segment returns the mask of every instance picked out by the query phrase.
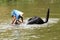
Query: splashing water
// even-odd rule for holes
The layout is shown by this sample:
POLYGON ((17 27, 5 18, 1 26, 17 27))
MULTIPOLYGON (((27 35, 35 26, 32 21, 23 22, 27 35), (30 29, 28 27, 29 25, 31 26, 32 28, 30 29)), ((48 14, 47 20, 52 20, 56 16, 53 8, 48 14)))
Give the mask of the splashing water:
MULTIPOLYGON (((5 23, 1 23, 0 26, 1 29, 5 29, 14 27, 14 28, 18 27, 19 28, 25 28, 23 29, 28 28, 36 28, 43 27, 47 27, 48 24, 50 25, 49 26, 53 25, 53 24, 58 22, 60 20, 57 18, 50 18, 48 22, 48 23, 42 24, 35 24, 27 25, 28 21, 29 18, 28 18, 26 19, 25 19, 23 23, 19 25, 15 25, 13 26, 9 23, 10 24, 5 23)), ((42 19, 45 21, 45 18, 42 19)))
MULTIPOLYGON (((58 18, 51 18, 49 19, 48 23, 45 23, 45 24, 40 24, 39 26, 38 24, 27 25, 28 21, 29 18, 28 18, 24 20, 24 23, 21 24, 19 25, 12 25, 9 23, 9 24, 8 23, 2 23, 0 24, 0 32, 1 34, 0 35, 1 37, 0 37, 0 40, 20 40, 21 39, 21 40, 25 40, 26 39, 26 40, 29 40, 30 38, 40 38, 40 37, 45 37, 44 35, 31 35, 33 33, 29 31, 32 31, 32 29, 38 28, 37 29, 41 27, 47 27, 48 26, 48 27, 51 27, 54 24, 57 23, 60 20, 58 18), (4 38, 4 34, 6 36, 5 33, 7 34, 7 38, 4 38), (29 30, 28 32, 27 31, 25 31, 26 29, 31 29, 31 30, 29 30), (7 32, 8 30, 11 30, 11 35, 10 32, 7 32), (21 31, 21 29, 24 29, 24 31, 21 31), (9 33, 10 35, 8 35, 9 33), (26 35, 28 35, 26 36, 26 35), (30 36, 29 36, 30 35, 30 36), (3 37, 2 37, 3 36, 3 37)), ((45 18, 42 19, 45 21, 45 18)))

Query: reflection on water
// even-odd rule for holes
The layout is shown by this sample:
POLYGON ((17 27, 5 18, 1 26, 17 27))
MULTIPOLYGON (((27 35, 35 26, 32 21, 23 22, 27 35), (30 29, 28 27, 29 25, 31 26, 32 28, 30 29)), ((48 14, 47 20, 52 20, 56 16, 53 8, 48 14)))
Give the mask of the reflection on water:
MULTIPOLYGON (((47 25, 49 27, 58 22, 60 20, 57 18, 50 18, 48 23, 40 25, 35 25, 37 24, 33 25, 28 25, 26 24, 28 22, 25 22, 25 24, 24 24, 19 25, 15 25, 5 24, 7 23, 3 24, 5 23, 1 24, 0 25, 0 40, 30 40, 43 38, 46 36, 42 34, 39 33, 41 32, 45 32, 41 29, 39 28, 43 27, 47 27, 47 25), (48 25, 48 24, 49 24, 50 25, 48 25), (36 32, 37 32, 37 33, 36 34, 36 32)), ((28 19, 24 20, 27 21, 27 20, 28 19)), ((45 20, 44 18, 43 20, 45 20)), ((49 31, 49 30, 48 29, 48 31, 49 31)))
POLYGON ((32 38, 40 38, 40 36, 39 35, 35 35, 33 31, 34 30, 26 29, 14 29, 10 30, 6 30, 5 32, 0 32, 0 40, 28 40, 32 38), (33 32, 33 33, 32 34, 32 32, 33 32))

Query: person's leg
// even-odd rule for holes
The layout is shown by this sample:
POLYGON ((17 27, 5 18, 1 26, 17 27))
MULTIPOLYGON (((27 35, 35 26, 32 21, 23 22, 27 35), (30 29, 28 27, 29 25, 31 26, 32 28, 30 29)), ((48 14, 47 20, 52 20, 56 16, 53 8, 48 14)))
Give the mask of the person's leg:
POLYGON ((23 17, 19 15, 19 22, 22 23, 23 21, 23 17))
POLYGON ((21 24, 21 21, 17 20, 17 23, 20 24, 21 24))
POLYGON ((16 16, 16 20, 15 24, 21 24, 22 22, 20 18, 21 18, 20 15, 18 16, 16 16))

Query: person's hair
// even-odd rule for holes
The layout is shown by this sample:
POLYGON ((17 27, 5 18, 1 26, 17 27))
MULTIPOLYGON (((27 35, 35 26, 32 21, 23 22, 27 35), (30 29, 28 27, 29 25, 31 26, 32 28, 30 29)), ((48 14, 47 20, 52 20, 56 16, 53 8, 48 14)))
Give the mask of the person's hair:
POLYGON ((13 15, 12 16, 13 18, 13 15))

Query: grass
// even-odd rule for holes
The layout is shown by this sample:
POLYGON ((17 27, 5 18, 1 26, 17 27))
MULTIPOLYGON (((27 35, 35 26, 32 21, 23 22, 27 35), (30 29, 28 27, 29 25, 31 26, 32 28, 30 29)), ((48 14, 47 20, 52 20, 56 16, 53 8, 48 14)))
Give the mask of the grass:
MULTIPOLYGON (((39 16, 39 17, 44 17, 45 19, 46 13, 47 13, 48 6, 50 8, 50 18, 60 18, 60 0, 17 0, 17 1, 10 1, 9 3, 7 0, 0 0, 0 23, 2 23, 2 22, 4 23, 7 22, 8 20, 11 20, 11 12, 13 9, 17 9, 23 11, 24 12, 24 18, 26 18, 26 17, 39 16)), ((20 37, 22 38, 19 38, 23 40, 60 40, 60 19, 58 23, 53 25, 53 26, 49 27, 49 28, 45 27, 44 28, 34 29, 34 30, 30 30, 30 29, 19 29, 21 31, 19 35, 21 35, 20 37), (38 38, 34 38, 34 37, 28 37, 34 35, 37 36, 38 38), (25 33, 27 33, 26 35, 25 33), (29 39, 26 39, 29 38, 29 39), (30 33, 30 34, 29 34, 30 33), (25 35, 24 34, 25 34, 25 35)), ((5 38, 11 38, 11 39, 16 36, 11 36, 14 31, 14 30, 9 30, 5 32, 0 32, 0 39, 2 38, 2 40, 5 38)), ((16 40, 17 40, 17 39, 16 40)))

